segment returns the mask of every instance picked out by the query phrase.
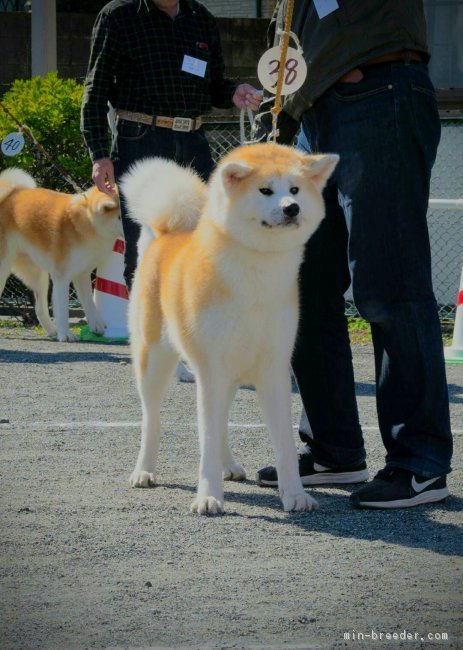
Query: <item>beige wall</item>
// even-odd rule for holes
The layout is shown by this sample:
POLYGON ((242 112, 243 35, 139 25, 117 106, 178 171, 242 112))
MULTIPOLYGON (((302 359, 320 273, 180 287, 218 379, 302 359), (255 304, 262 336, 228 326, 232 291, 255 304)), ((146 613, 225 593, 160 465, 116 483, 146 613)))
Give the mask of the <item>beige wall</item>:
MULTIPOLYGON (((239 17, 256 18, 256 0, 200 0, 216 17, 239 17)), ((272 14, 277 0, 261 0, 262 18, 269 18, 272 14)))

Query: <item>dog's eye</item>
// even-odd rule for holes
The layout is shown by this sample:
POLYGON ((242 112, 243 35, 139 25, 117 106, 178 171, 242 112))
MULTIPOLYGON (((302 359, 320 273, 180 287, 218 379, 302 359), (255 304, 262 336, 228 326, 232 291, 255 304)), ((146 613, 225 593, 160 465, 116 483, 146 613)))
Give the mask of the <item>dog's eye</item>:
POLYGON ((263 195, 268 196, 273 195, 274 191, 269 188, 263 187, 265 188, 259 188, 259 190, 263 195))
POLYGON ((290 193, 294 195, 299 193, 299 188, 294 186, 290 188, 290 193))

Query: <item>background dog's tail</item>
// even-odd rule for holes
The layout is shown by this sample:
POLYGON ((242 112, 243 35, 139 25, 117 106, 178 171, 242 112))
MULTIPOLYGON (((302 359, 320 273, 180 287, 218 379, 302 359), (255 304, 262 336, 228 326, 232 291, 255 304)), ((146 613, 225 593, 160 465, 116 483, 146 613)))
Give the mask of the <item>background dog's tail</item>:
POLYGON ((120 182, 120 188, 125 199, 130 217, 152 231, 155 236, 168 232, 189 231, 195 228, 206 199, 206 185, 195 172, 190 169, 182 167, 171 161, 159 158, 151 158, 135 163, 123 177, 120 182))
POLYGON ((9 194, 16 189, 32 189, 36 187, 36 183, 32 176, 20 169, 12 167, 5 170, 0 173, 0 202, 6 199, 9 194))

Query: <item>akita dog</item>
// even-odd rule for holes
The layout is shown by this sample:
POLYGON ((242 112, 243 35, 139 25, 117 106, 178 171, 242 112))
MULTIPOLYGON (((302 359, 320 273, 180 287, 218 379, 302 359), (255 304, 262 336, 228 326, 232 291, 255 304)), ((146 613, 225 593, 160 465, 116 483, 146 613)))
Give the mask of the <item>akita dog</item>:
POLYGON ((222 158, 207 187, 196 174, 169 161, 153 158, 135 164, 120 182, 131 216, 143 225, 139 245, 139 263, 134 280, 129 309, 129 324, 133 362, 143 411, 141 448, 130 482, 135 487, 154 486, 160 435, 160 404, 180 356, 187 361, 196 376, 199 436, 201 456, 197 494, 190 509, 197 514, 223 513, 223 479, 245 479, 245 470, 235 459, 227 441, 228 410, 239 384, 254 384, 275 451, 280 493, 285 511, 311 510, 318 504, 304 491, 298 472, 297 454, 292 429, 290 363, 298 322, 298 273, 305 243, 324 218, 323 187, 338 162, 338 155, 307 155, 285 146, 268 143, 241 146, 222 158))
POLYGON ((112 250, 115 241, 122 233, 118 193, 111 197, 101 192, 95 187, 82 194, 72 195, 37 187, 33 178, 21 169, 11 168, 0 173, 0 296, 11 272, 18 276, 34 293, 36 316, 49 337, 57 336, 60 341, 74 341, 77 337, 69 330, 69 288, 72 280, 92 332, 104 333, 105 325, 98 313, 93 300, 91 282, 91 271, 103 263, 112 250), (52 299, 55 325, 50 318, 48 304, 49 275, 53 282, 52 299))

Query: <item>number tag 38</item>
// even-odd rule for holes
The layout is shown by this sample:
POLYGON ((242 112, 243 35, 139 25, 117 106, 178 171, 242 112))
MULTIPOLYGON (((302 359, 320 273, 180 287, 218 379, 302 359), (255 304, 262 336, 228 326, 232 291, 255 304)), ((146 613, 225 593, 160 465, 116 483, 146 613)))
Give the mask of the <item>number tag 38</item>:
MULTIPOLYGON (((307 66, 301 52, 293 48, 288 47, 281 95, 291 94, 298 90, 303 84, 307 75, 307 66)), ((279 45, 266 51, 259 60, 257 72, 259 80, 263 87, 272 94, 276 94, 276 89, 280 64, 280 59, 281 51, 279 45)))

